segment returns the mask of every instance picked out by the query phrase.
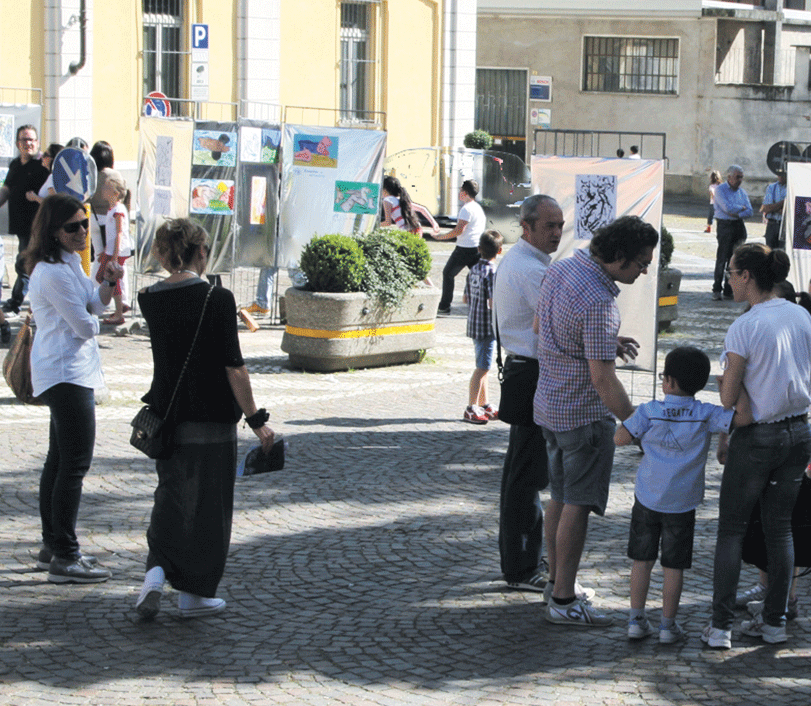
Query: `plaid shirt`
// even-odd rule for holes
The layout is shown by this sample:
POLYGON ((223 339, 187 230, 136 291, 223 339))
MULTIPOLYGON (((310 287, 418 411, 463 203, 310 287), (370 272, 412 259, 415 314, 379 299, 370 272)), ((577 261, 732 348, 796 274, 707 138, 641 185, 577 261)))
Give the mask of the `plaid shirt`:
POLYGON ((617 336, 620 325, 619 310, 615 301, 620 289, 598 263, 591 259, 588 250, 576 250, 573 256, 553 264, 548 270, 541 289, 537 312, 540 324, 538 341, 539 379, 534 401, 534 416, 536 423, 552 431, 568 431, 613 415, 599 398, 591 380, 588 360, 614 360, 617 352, 617 336))
POLYGON ((465 297, 469 307, 466 336, 476 339, 490 339, 495 337, 492 326, 492 313, 490 305, 493 294, 493 287, 495 272, 492 262, 481 258, 470 270, 467 277, 465 289, 465 297))

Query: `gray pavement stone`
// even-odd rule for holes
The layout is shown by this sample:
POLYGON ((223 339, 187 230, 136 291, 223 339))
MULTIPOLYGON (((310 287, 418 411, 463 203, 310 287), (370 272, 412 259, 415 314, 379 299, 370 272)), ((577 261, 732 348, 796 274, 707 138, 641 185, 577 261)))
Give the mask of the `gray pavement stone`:
MULTIPOLYGON (((680 620, 691 634, 687 643, 671 646, 627 642, 625 630, 630 565, 624 553, 638 451, 618 449, 607 516, 592 519, 580 580, 598 590, 597 604, 615 619, 606 630, 571 631, 544 622, 540 596, 505 590, 499 575, 497 545, 498 488, 508 429, 503 423, 476 427, 460 422, 473 356, 465 334, 460 276, 452 315, 437 320, 437 345, 421 365, 317 375, 290 370, 279 347, 283 328, 265 323, 259 333, 240 333, 257 398, 271 410, 273 427, 290 439, 287 468, 281 473, 238 481, 231 553, 219 594, 229 603, 225 613, 196 621, 180 621, 173 590, 166 593, 163 610, 153 623, 140 623, 133 610, 146 554, 145 536, 155 479, 154 466, 128 446, 129 423, 151 378, 151 357, 145 336, 102 334, 100 343, 110 399, 97 408, 98 432, 95 461, 86 481, 78 528, 83 546, 114 572, 111 582, 89 586, 53 586, 33 567, 38 544, 37 481, 47 442, 47 410, 16 405, 0 382, 0 458, 5 469, 0 496, 0 586, 3 608, 0 624, 0 704, 320 704, 576 704, 633 705, 779 703, 808 699, 811 628, 806 612, 789 626, 789 643, 770 647, 734 632, 732 651, 705 650, 697 637, 708 618, 720 469, 710 452, 706 503, 698 510, 694 568, 687 573, 680 620)), ((673 347, 690 341, 709 351, 715 373, 724 333, 742 307, 709 298, 715 237, 703 234, 704 205, 674 204, 664 219, 677 241, 673 264, 684 271, 678 322, 658 340, 659 360, 673 347)), ((625 376, 639 402, 654 388, 649 372, 625 376)), ((649 599, 650 612, 658 618, 662 574, 655 570, 649 599)), ((433 242, 435 282, 453 245, 433 242)), ((241 452, 252 445, 250 430, 239 428, 241 452)), ((718 399, 713 382, 700 397, 718 399)), ((743 570, 742 582, 753 581, 755 571, 743 570)), ((801 601, 808 606, 806 582, 800 588, 801 601)), ((498 400, 497 381, 491 375, 491 394, 498 400)))

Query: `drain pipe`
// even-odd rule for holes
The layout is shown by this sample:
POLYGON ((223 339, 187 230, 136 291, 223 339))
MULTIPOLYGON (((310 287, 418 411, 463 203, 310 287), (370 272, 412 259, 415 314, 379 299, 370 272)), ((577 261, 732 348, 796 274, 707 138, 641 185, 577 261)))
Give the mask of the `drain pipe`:
POLYGON ((80 25, 80 56, 78 62, 72 62, 69 66, 69 73, 74 76, 85 66, 86 62, 86 0, 80 0, 80 9, 79 13, 80 25))

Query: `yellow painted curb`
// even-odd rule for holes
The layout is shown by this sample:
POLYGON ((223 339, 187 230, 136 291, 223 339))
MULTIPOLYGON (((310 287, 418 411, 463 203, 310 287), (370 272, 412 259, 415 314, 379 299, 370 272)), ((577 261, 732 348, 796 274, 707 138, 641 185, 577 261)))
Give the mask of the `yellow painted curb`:
POLYGON ((434 329, 434 322, 428 322, 419 324, 411 324, 374 328, 339 331, 300 328, 287 325, 285 330, 289 334, 302 337, 326 339, 342 339, 368 337, 384 335, 417 333, 430 331, 434 329))
POLYGON ((659 307, 676 305, 678 300, 678 296, 676 294, 675 296, 663 297, 659 297, 659 307))

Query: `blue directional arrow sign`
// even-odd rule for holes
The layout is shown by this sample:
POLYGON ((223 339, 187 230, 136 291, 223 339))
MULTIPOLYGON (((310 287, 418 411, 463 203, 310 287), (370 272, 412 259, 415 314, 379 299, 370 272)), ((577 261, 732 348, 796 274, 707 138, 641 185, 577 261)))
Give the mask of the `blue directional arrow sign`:
POLYGON ((97 182, 97 168, 94 160, 83 150, 75 148, 66 148, 59 152, 53 164, 53 174, 54 188, 56 192, 68 194, 83 202, 90 198, 95 193, 97 182))

